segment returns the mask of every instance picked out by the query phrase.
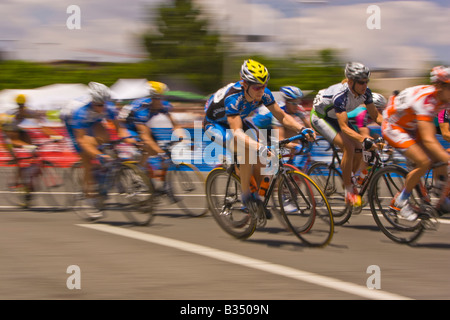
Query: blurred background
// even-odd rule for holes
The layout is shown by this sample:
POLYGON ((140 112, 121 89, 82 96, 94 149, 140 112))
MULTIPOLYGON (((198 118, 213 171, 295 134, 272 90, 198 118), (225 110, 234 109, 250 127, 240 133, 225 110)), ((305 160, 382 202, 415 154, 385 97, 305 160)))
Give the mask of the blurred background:
POLYGON ((342 80, 344 63, 351 60, 365 63, 374 71, 370 88, 387 96, 394 90, 399 90, 411 85, 428 82, 427 76, 432 65, 449 63, 450 2, 443 0, 421 1, 356 1, 348 0, 326 1, 276 0, 130 0, 125 3, 118 0, 77 0, 75 7, 72 0, 10 0, 0 2, 0 11, 5 18, 0 21, 0 89, 30 89, 60 83, 85 84, 92 80, 110 85, 123 78, 156 80, 166 82, 172 90, 179 90, 196 94, 194 101, 190 108, 197 108, 201 112, 202 98, 215 91, 224 84, 239 80, 239 69, 244 59, 252 58, 266 64, 271 75, 269 88, 275 92, 281 85, 294 85, 311 94, 305 100, 306 108, 317 91, 342 80))

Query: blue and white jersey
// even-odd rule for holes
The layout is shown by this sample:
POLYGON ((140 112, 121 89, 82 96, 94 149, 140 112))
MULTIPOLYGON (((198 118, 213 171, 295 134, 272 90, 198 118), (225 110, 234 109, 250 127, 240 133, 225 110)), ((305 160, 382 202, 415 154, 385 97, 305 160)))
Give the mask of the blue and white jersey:
POLYGON ((113 103, 107 103, 104 112, 100 113, 94 112, 90 101, 89 103, 73 111, 71 115, 67 115, 66 120, 67 125, 74 129, 87 129, 91 128, 95 124, 101 122, 104 120, 112 120, 116 119, 117 113, 117 109, 113 103))
POLYGON ((151 98, 142 98, 133 101, 130 105, 124 107, 120 112, 118 118, 125 123, 125 127, 130 130, 137 132, 136 124, 145 124, 153 117, 159 114, 168 114, 172 110, 173 106, 167 101, 162 101, 162 108, 158 110, 151 110, 152 100, 151 98))
POLYGON ((245 98, 244 88, 243 87, 241 81, 229 84, 219 90, 208 99, 205 106, 206 120, 212 123, 227 124, 227 116, 238 115, 243 119, 249 116, 255 110, 262 105, 269 106, 276 102, 272 92, 267 88, 265 88, 261 101, 256 101, 248 102, 245 98))
POLYGON ((367 88, 365 93, 359 96, 352 93, 347 83, 341 83, 330 86, 329 88, 319 91, 313 102, 313 110, 319 117, 323 118, 327 117, 337 119, 336 113, 349 112, 363 104, 367 105, 373 102, 371 89, 367 88))

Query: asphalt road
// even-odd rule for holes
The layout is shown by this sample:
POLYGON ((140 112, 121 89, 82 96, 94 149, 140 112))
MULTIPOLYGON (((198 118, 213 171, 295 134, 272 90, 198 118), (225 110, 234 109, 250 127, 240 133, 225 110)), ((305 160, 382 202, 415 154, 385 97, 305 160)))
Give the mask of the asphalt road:
POLYGON ((209 213, 205 217, 193 218, 187 216, 175 206, 163 201, 152 224, 147 227, 137 227, 130 225, 120 212, 116 212, 93 224, 82 221, 71 211, 56 212, 11 210, 4 207, 0 212, 0 299, 133 299, 194 300, 201 306, 201 301, 223 300, 384 299, 450 299, 450 281, 448 274, 450 263, 450 220, 443 219, 438 230, 426 233, 415 246, 399 245, 386 238, 377 228, 369 212, 365 210, 359 215, 352 217, 347 225, 337 228, 330 244, 324 248, 308 248, 281 227, 277 220, 270 220, 266 227, 257 230, 250 239, 244 241, 236 240, 222 231, 209 213))

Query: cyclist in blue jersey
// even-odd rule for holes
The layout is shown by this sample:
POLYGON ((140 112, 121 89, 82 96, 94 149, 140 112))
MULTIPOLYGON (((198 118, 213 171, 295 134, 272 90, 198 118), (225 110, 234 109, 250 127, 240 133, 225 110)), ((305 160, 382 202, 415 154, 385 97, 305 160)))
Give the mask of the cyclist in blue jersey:
MULTIPOLYGON (((306 111, 301 104, 301 99, 303 96, 303 92, 298 87, 292 86, 284 86, 280 88, 280 92, 283 99, 279 104, 280 108, 287 114, 293 117, 299 124, 308 128, 312 128, 306 111)), ((254 125, 259 129, 267 129, 269 133, 274 129, 278 129, 278 136, 280 140, 294 136, 296 132, 285 128, 279 123, 269 110, 265 106, 261 106, 256 110, 256 114, 251 119, 254 125)), ((298 143, 292 142, 286 145, 286 147, 299 151, 302 147, 298 143)))
POLYGON ((319 91, 313 102, 313 108, 311 112, 311 123, 314 129, 324 137, 329 142, 337 145, 343 152, 341 167, 345 186, 346 202, 356 206, 361 206, 361 198, 358 193, 352 182, 352 172, 356 172, 360 166, 362 159, 362 148, 369 150, 376 147, 375 141, 358 133, 349 123, 348 112, 350 112, 362 104, 365 104, 369 113, 376 123, 381 124, 383 119, 382 115, 378 112, 373 102, 372 93, 368 86, 370 71, 367 67, 360 63, 352 62, 347 64, 345 70, 346 82, 336 84, 326 89, 319 91))
POLYGON ((268 158, 267 146, 258 138, 258 131, 248 118, 260 106, 265 105, 277 120, 284 126, 298 132, 302 132, 312 139, 316 138, 313 131, 298 124, 293 118, 282 110, 267 87, 269 76, 267 68, 259 62, 250 59, 244 61, 240 72, 241 80, 223 87, 211 96, 206 103, 205 108, 206 113, 204 121, 205 133, 215 142, 229 149, 240 151, 240 147, 244 146, 245 154, 237 153, 242 192, 242 199, 244 203, 259 200, 257 193, 252 193, 250 187, 251 178, 253 173, 258 186, 262 178, 261 171, 262 165, 259 161, 252 169, 250 154, 258 151, 260 157, 268 158))
POLYGON ((177 128, 177 124, 170 114, 170 111, 173 107, 170 102, 162 100, 162 96, 168 89, 167 85, 163 83, 154 81, 149 81, 149 97, 138 99, 134 101, 128 106, 124 107, 119 114, 119 121, 127 130, 130 136, 138 138, 142 141, 144 149, 143 155, 140 162, 141 167, 147 169, 148 167, 147 161, 149 156, 157 155, 162 159, 166 159, 166 154, 163 149, 159 146, 154 137, 150 128, 147 123, 153 117, 159 114, 167 115, 171 122, 174 129, 177 128))
MULTIPOLYGON (((109 156, 102 153, 98 148, 99 144, 110 142, 110 134, 104 122, 111 121, 119 137, 126 137, 126 133, 119 125, 117 118, 117 111, 114 105, 109 103, 110 97, 110 91, 108 87, 100 83, 94 82, 88 84, 89 97, 87 101, 77 101, 82 106, 73 108, 70 112, 63 114, 62 118, 66 125, 67 130, 76 150, 80 155, 84 172, 84 187, 88 194, 93 194, 91 188, 95 181, 92 175, 92 160, 97 159, 102 162, 111 160, 109 156)), ((90 213, 92 219, 98 219, 104 215, 99 211, 90 213)))

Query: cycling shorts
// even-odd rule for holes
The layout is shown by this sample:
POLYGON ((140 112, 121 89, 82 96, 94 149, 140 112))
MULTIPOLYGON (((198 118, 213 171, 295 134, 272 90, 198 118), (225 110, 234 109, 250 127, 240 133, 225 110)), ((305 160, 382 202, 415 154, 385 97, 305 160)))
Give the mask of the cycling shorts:
MULTIPOLYGON (((310 115, 310 119, 312 127, 329 142, 332 143, 337 135, 342 131, 339 124, 337 119, 325 116, 324 118, 319 117, 317 113, 312 110, 310 115)), ((359 132, 349 121, 348 126, 356 132, 359 132)))
POLYGON ((387 121, 382 121, 382 134, 383 138, 387 141, 389 145, 397 149, 401 153, 417 142, 418 138, 413 131, 409 131, 395 124, 390 123, 387 121))

